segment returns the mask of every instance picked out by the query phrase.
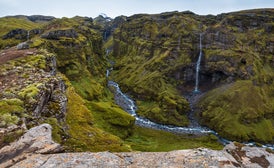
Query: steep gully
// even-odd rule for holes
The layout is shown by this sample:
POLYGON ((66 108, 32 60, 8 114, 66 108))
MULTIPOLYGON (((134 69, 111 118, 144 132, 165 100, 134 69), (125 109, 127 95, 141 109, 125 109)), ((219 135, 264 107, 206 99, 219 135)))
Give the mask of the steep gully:
MULTIPOLYGON (((218 141, 224 145, 229 144, 231 141, 224 138, 218 135, 218 133, 206 127, 202 127, 195 118, 194 115, 193 103, 190 103, 191 110, 188 115, 188 117, 190 121, 190 125, 187 127, 183 127, 168 125, 159 124, 151 121, 145 118, 139 116, 136 112, 137 108, 133 100, 128 96, 122 92, 119 86, 116 82, 109 80, 108 83, 108 87, 111 88, 111 87, 115 89, 112 91, 114 95, 115 103, 121 107, 124 110, 130 114, 135 117, 135 124, 142 127, 150 128, 158 130, 162 130, 175 133, 192 134, 201 135, 212 134, 218 138, 218 141)), ((202 34, 200 34, 200 44, 199 42, 200 49, 199 56, 196 65, 196 72, 195 76, 196 78, 195 83, 195 87, 191 95, 187 96, 189 100, 194 99, 196 99, 202 94, 199 89, 199 76, 200 64, 202 56, 202 34)), ((274 151, 274 144, 265 144, 267 145, 263 145, 263 147, 267 147, 273 149, 274 151)), ((112 69, 112 68, 106 70, 106 77, 108 78, 112 69)), ((250 146, 255 146, 255 142, 250 142, 246 143, 243 144, 250 146)), ((110 50, 106 50, 106 56, 108 56, 110 50)), ((110 62, 112 66, 114 64, 111 60, 110 62)))

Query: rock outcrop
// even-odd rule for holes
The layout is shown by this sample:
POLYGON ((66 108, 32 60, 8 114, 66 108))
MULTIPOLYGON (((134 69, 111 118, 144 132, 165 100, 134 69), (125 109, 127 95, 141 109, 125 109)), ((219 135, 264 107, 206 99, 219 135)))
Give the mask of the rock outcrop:
POLYGON ((77 32, 73 29, 68 29, 66 30, 55 30, 47 32, 41 35, 42 38, 44 38, 52 40, 59 40, 61 36, 62 37, 73 38, 77 38, 78 36, 77 32))
POLYGON ((26 49, 30 48, 29 47, 29 44, 27 42, 23 42, 23 43, 18 44, 16 48, 19 50, 26 49))
MULTIPOLYGON (((28 157, 28 155, 36 153, 36 154, 49 153, 54 153, 62 151, 62 150, 61 146, 53 141, 51 136, 52 132, 52 127, 48 124, 43 124, 41 125, 33 128, 27 131, 18 141, 11 143, 11 144, 0 149, 0 167, 8 167, 28 157)), ((22 166, 25 167, 26 165, 22 166)))
POLYGON ((51 119, 52 118, 60 122, 64 121, 67 105, 67 98, 65 94, 65 86, 63 78, 59 75, 56 74, 56 63, 55 56, 44 51, 39 51, 34 49, 18 50, 14 47, 0 52, 2 56, 0 60, 1 65, 0 82, 1 83, 0 90, 0 113, 1 111, 0 120, 1 118, 0 127, 0 147, 8 143, 17 138, 28 128, 32 127, 51 119))
POLYGON ((51 16, 36 15, 32 15, 30 16, 26 16, 30 21, 35 22, 47 22, 51 21, 55 19, 55 17, 51 16))
POLYGON ((3 40, 10 39, 15 38, 13 39, 20 40, 28 40, 36 35, 40 34, 44 31, 42 30, 37 28, 35 29, 28 30, 22 29, 14 29, 10 31, 6 34, 3 36, 2 37, 3 40))
POLYGON ((2 37, 4 39, 6 39, 13 38, 22 40, 27 38, 27 30, 23 29, 16 29, 12 30, 2 37))
POLYGON ((117 168, 152 167, 150 168, 159 167, 205 167, 227 167, 225 168, 239 167, 270 168, 274 166, 274 154, 268 153, 265 149, 253 147, 238 147, 233 144, 229 144, 224 150, 218 151, 202 148, 190 150, 183 150, 167 152, 142 152, 120 153, 101 152, 97 153, 71 153, 49 154, 44 155, 42 154, 35 154, 28 156, 12 166, 13 168, 30 167, 67 167, 113 167, 117 168))

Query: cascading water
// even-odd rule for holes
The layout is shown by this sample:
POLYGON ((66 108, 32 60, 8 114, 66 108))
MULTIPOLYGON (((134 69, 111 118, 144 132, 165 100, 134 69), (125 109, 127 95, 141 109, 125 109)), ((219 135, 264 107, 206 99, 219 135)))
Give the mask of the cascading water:
POLYGON ((181 127, 166 125, 155 123, 145 118, 143 118, 137 115, 136 112, 137 107, 136 106, 133 100, 132 100, 121 91, 118 84, 116 82, 112 81, 108 81, 108 87, 113 88, 112 90, 114 94, 116 104, 120 106, 123 109, 130 114, 135 117, 136 121, 135 124, 140 126, 150 128, 172 132, 180 133, 197 134, 203 134, 214 133, 214 131, 204 127, 181 127))
POLYGON ((199 45, 200 51, 198 59, 196 65, 196 71, 195 86, 194 93, 198 93, 200 92, 198 88, 199 86, 199 76, 200 66, 202 54, 202 34, 200 34, 200 41, 199 45))
POLYGON ((30 31, 27 31, 27 41, 29 41, 29 39, 30 31))
MULTIPOLYGON (((206 127, 201 127, 198 123, 188 127, 180 127, 176 126, 166 125, 155 123, 145 118, 143 118, 137 115, 136 110, 137 108, 133 100, 128 96, 123 93, 116 82, 108 80, 108 87, 113 89, 111 89, 115 97, 115 101, 117 105, 118 105, 123 109, 130 114, 135 117, 135 124, 142 127, 150 128, 154 129, 167 131, 177 133, 198 134, 211 134, 215 135, 222 144, 225 145, 232 142, 219 136, 218 133, 206 127)), ((267 147, 273 149, 274 149, 274 145, 272 144, 265 144, 267 145, 262 145, 262 147, 267 147)), ((249 143, 243 143, 246 145, 253 146, 256 144, 253 142, 249 143)), ((107 70, 107 75, 109 75, 112 69, 112 68, 109 70, 107 70)), ((113 62, 110 63, 113 65, 113 62)))

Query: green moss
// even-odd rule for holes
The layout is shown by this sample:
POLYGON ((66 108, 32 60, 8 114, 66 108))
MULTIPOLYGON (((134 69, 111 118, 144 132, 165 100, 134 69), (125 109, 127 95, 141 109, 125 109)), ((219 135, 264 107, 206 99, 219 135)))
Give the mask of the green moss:
POLYGON ((78 151, 102 151, 106 150, 113 151, 129 151, 130 147, 124 144, 122 140, 119 138, 98 128, 94 126, 94 119, 91 112, 84 104, 84 100, 76 93, 72 87, 67 88, 68 105, 66 118, 66 122, 69 128, 68 132, 70 136, 70 138, 64 142, 64 145, 67 146, 67 150, 78 151))
POLYGON ((103 90, 103 86, 97 81, 93 79, 92 78, 88 73, 87 76, 82 78, 81 77, 76 81, 72 81, 73 86, 76 88, 77 92, 78 93, 84 98, 88 100, 100 100, 98 99, 102 98, 103 90))
POLYGON ((63 134, 62 128, 60 127, 56 118, 47 118, 45 121, 45 123, 47 123, 51 125, 52 127, 52 137, 54 141, 58 143, 62 143, 62 139, 61 135, 63 134))
POLYGON ((121 109, 116 105, 113 104, 109 102, 89 102, 88 105, 89 109, 91 109, 96 120, 95 119, 95 124, 99 127, 123 139, 127 137, 131 134, 135 119, 130 115, 121 109))
POLYGON ((8 126, 12 124, 17 124, 19 120, 19 116, 21 116, 21 115, 25 110, 23 107, 23 102, 19 99, 13 98, 15 99, 4 99, 0 100, 0 127, 4 127, 8 126))
POLYGON ((255 140, 261 142, 273 142, 274 135, 273 122, 272 118, 267 119, 263 118, 270 113, 268 112, 273 110, 272 106, 264 106, 272 101, 273 103, 273 98, 266 96, 264 90, 269 87, 263 87, 261 88, 253 85, 251 81, 238 81, 233 84, 220 87, 206 94, 201 101, 199 106, 202 110, 202 115, 201 119, 202 123, 217 131, 220 135, 228 138, 229 139, 243 141, 255 140), (270 111, 269 107, 272 109, 270 111))
MULTIPOLYGON (((153 120, 161 123, 177 125, 187 125, 187 118, 183 115, 189 110, 189 106, 186 100, 179 95, 171 84, 169 84, 167 80, 161 71, 161 66, 166 67, 166 65, 162 62, 159 64, 154 66, 152 59, 148 61, 143 64, 144 58, 137 56, 132 58, 125 57, 118 62, 116 66, 119 71, 114 71, 113 75, 115 79, 121 86, 123 91, 126 92, 128 91, 133 92, 133 96, 137 95, 143 99, 143 101, 148 101, 155 104, 153 107, 147 106, 140 107, 143 105, 139 104, 137 106, 142 110, 138 110, 138 114, 149 118, 153 120), (161 113, 155 115, 151 113, 151 109, 156 106, 161 108, 161 113), (154 71, 150 69, 155 67, 159 67, 154 71)), ((156 63, 158 59, 162 59, 155 57, 156 63)), ((163 57, 165 59, 165 53, 163 57)))
POLYGON ((32 84, 28 86, 20 91, 18 94, 21 98, 26 99, 32 99, 36 96, 38 95, 39 91, 38 87, 37 89, 37 84, 32 84))
POLYGON ((189 135, 177 135, 172 133, 156 130, 145 128, 139 127, 135 127, 133 134, 133 135, 126 139, 126 144, 127 142, 130 146, 131 144, 132 149, 138 151, 147 151, 151 152, 168 151, 194 148, 203 147, 220 150, 224 147, 221 144, 217 142, 216 138, 213 136, 203 136, 201 137, 197 136, 197 137, 189 135))
POLYGON ((1 135, 0 138, 0 147, 3 147, 1 146, 6 145, 12 142, 13 142, 24 134, 24 130, 18 129, 20 130, 17 130, 13 132, 6 133, 3 137, 1 135))
POLYGON ((160 123, 171 125, 185 126, 188 125, 188 120, 186 116, 182 115, 177 111, 176 112, 173 108, 175 107, 170 107, 170 108, 165 104, 161 104, 160 107, 157 101, 157 103, 152 101, 137 101, 137 105, 138 107, 137 112, 139 116, 145 117, 155 122, 160 123))

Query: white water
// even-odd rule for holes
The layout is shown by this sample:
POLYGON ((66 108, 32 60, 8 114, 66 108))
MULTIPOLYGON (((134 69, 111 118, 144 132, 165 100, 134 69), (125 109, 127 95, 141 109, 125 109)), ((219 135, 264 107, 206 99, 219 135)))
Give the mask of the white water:
POLYGON ((136 112, 137 107, 136 106, 133 100, 132 100, 126 95, 122 93, 117 83, 113 81, 108 81, 108 87, 113 87, 114 89, 114 93, 116 104, 117 104, 123 109, 130 114, 135 117, 136 121, 135 120, 135 124, 140 126, 150 128, 172 132, 180 133, 197 134, 205 134, 212 133, 214 134, 215 132, 207 128, 203 127, 182 127, 167 125, 159 124, 151 121, 145 118, 143 118, 137 115, 136 112))
POLYGON ((202 54, 202 36, 200 33, 200 44, 199 42, 200 51, 198 59, 196 65, 196 72, 195 87, 194 92, 196 93, 200 92, 198 88, 199 86, 199 76, 200 66, 202 54))
POLYGON ((29 39, 30 31, 27 31, 27 41, 29 41, 29 39))

